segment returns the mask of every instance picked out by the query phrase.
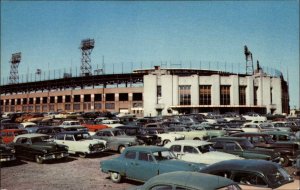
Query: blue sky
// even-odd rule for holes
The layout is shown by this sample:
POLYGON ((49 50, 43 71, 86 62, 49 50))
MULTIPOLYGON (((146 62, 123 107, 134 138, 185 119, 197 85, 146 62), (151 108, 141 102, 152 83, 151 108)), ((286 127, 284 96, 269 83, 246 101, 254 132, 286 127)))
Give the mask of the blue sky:
POLYGON ((102 65, 102 56, 104 56, 106 73, 128 72, 136 68, 146 68, 163 63, 171 67, 179 64, 183 67, 214 69, 245 73, 245 66, 244 45, 248 46, 253 55, 254 61, 259 60, 261 66, 281 70, 286 78, 288 73, 290 88, 290 104, 291 108, 299 107, 299 1, 295 0, 288 1, 157 1, 153 2, 131 1, 115 1, 111 2, 105 1, 1 1, 1 84, 6 83, 9 75, 11 54, 22 51, 22 60, 19 67, 20 82, 25 81, 26 73, 33 73, 28 75, 31 80, 35 80, 34 73, 37 69, 42 69, 42 78, 47 78, 50 72, 50 78, 58 77, 63 72, 79 72, 81 61, 80 43, 82 39, 91 38, 95 40, 95 47, 91 56, 93 70, 102 65))

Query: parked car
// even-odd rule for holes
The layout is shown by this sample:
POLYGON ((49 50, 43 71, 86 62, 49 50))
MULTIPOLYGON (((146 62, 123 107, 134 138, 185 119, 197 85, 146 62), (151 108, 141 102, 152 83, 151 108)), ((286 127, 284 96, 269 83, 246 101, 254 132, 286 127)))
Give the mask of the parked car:
POLYGON ((137 126, 133 126, 123 125, 125 126, 120 126, 115 128, 122 129, 125 133, 126 135, 130 136, 134 136, 138 139, 142 141, 147 145, 157 145, 161 143, 161 138, 154 134, 148 134, 146 130, 144 130, 144 128, 137 126))
POLYGON ((44 134, 49 135, 50 138, 52 138, 57 134, 61 132, 65 131, 62 127, 54 126, 42 126, 44 127, 39 127, 41 128, 37 129, 36 133, 44 134))
POLYGON ((3 162, 7 162, 16 160, 15 154, 15 150, 12 147, 8 146, 1 141, 0 144, 0 160, 1 164, 3 162))
POLYGON ((77 154, 81 157, 86 157, 87 155, 102 152, 106 149, 106 141, 102 140, 100 140, 92 139, 88 132, 80 131, 65 131, 58 134, 54 137, 54 142, 55 142, 59 144, 65 145, 69 147, 68 152, 71 154, 77 154))
POLYGON ((239 184, 242 189, 264 189, 292 190, 300 188, 300 180, 294 180, 283 167, 275 163, 262 160, 228 160, 213 164, 202 169, 201 172, 214 175, 225 177, 231 179, 239 184))
POLYGON ((145 130, 147 134, 152 135, 156 135, 161 138, 161 143, 158 145, 164 145, 170 142, 176 141, 179 140, 184 140, 185 138, 185 136, 181 134, 171 133, 166 133, 165 129, 163 128, 157 127, 144 127, 144 131, 145 130))
POLYGON ((218 125, 216 125, 205 123, 207 124, 196 124, 191 126, 192 129, 198 131, 206 131, 209 139, 222 136, 226 135, 226 130, 224 130, 224 128, 218 125))
POLYGON ((167 129, 169 134, 179 134, 184 135, 185 139, 188 140, 207 140, 209 138, 208 133, 204 130, 189 130, 184 127, 168 127, 167 129))
POLYGON ((252 123, 244 123, 241 127, 242 131, 245 132, 258 132, 271 131, 278 130, 270 123, 254 123, 250 122, 252 123))
POLYGON ((28 132, 27 130, 23 129, 4 129, 0 130, 2 141, 3 139, 3 143, 7 144, 13 142, 14 138, 19 135, 23 134, 27 134, 28 132))
POLYGON ((237 155, 244 158, 249 159, 269 160, 278 163, 280 163, 280 153, 277 152, 273 150, 264 148, 256 148, 248 139, 241 137, 218 137, 216 138, 211 139, 208 141, 213 143, 213 145, 212 145, 215 150, 224 152, 237 155))
POLYGON ((266 122, 267 120, 268 119, 264 116, 262 116, 256 113, 252 113, 248 112, 250 113, 246 113, 241 116, 244 118, 245 118, 245 120, 252 122, 257 122, 255 123, 262 122, 266 122))
POLYGON ((119 157, 108 160, 101 161, 100 164, 101 171, 110 175, 110 178, 113 182, 118 183, 124 178, 128 178, 134 180, 141 181, 145 182, 152 177, 165 173, 175 171, 199 171, 206 164, 199 164, 182 161, 177 159, 173 152, 169 151, 168 148, 155 146, 135 146, 126 148, 124 151, 119 157))
POLYGON ((81 124, 81 125, 87 128, 89 128, 87 129, 91 132, 95 132, 103 129, 109 128, 108 126, 103 124, 99 122, 93 122, 95 121, 91 122, 85 121, 82 123, 81 124))
POLYGON ((64 122, 60 125, 58 126, 65 128, 72 126, 75 127, 83 127, 80 123, 79 121, 69 120, 65 121, 62 121, 64 122))
POLYGON ((201 173, 196 172, 180 171, 175 172, 170 172, 155 176, 147 181, 144 185, 135 187, 130 190, 156 190, 160 189, 169 190, 175 189, 173 190, 217 190, 215 189, 224 190, 241 190, 237 183, 228 178, 212 175, 201 173))
POLYGON ((56 143, 47 141, 49 137, 48 135, 40 134, 22 134, 24 135, 20 135, 16 136, 13 142, 12 146, 14 147, 16 156, 18 158, 33 160, 40 164, 47 160, 51 160, 62 159, 68 157, 68 147, 63 145, 60 145, 56 143))
POLYGON ((190 162, 209 164, 212 164, 220 161, 232 159, 244 159, 240 157, 235 155, 222 152, 214 151, 216 150, 212 147, 212 143, 206 141, 184 140, 179 140, 181 141, 177 141, 171 142, 163 146, 174 152, 178 159, 190 162))
POLYGON ((134 146, 136 145, 143 144, 143 142, 139 141, 138 140, 136 137, 129 136, 125 134, 125 133, 122 129, 114 128, 108 128, 96 132, 95 134, 91 136, 94 139, 98 139, 105 140, 107 143, 107 149, 115 151, 117 151, 120 153, 122 153, 125 149, 126 148, 130 146, 134 146))
POLYGON ((232 135, 233 136, 240 137, 244 137, 248 139, 255 147, 258 147, 272 149, 280 153, 282 161, 283 162, 281 162, 283 166, 287 166, 291 164, 296 158, 300 153, 299 145, 297 143, 293 142, 275 142, 270 135, 261 133, 237 133, 232 135))

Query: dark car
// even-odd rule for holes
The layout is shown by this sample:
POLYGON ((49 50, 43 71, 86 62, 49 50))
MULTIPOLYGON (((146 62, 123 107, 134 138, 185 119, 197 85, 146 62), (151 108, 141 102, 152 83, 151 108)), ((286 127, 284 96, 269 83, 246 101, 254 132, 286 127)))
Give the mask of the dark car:
POLYGON ((299 189, 300 185, 299 180, 294 180, 283 167, 276 163, 270 162, 263 160, 225 160, 227 161, 222 161, 208 166, 201 169, 200 172, 225 177, 231 179, 239 184, 242 189, 269 189, 267 188, 274 189, 287 189, 285 190, 299 189))
POLYGON ((50 138, 52 138, 57 134, 64 131, 65 130, 61 127, 55 126, 45 126, 38 128, 36 132, 36 133, 49 135, 50 138))
POLYGON ((237 133, 232 135, 232 136, 239 137, 244 137, 248 139, 255 147, 258 147, 272 149, 280 153, 281 154, 282 164, 283 166, 287 166, 291 164, 296 158, 300 153, 299 146, 297 143, 293 142, 278 142, 274 141, 270 135, 261 133, 243 132, 245 133, 237 133))
POLYGON ((63 145, 59 145, 53 142, 50 142, 46 140, 50 137, 47 136, 49 135, 39 134, 24 134, 16 137, 13 142, 12 145, 14 148, 16 152, 16 157, 26 159, 33 160, 40 164, 47 160, 63 159, 64 158, 68 157, 68 147, 63 145))
POLYGON ((256 148, 248 139, 240 137, 217 137, 212 139, 208 141, 213 143, 213 147, 215 150, 224 152, 237 155, 244 158, 249 159, 272 160, 271 161, 278 163, 280 162, 280 155, 279 153, 269 149, 263 148, 256 148))
POLYGON ((127 134, 125 135, 132 136, 136 136, 137 138, 138 139, 142 141, 147 145, 156 145, 160 143, 161 143, 161 138, 154 134, 148 134, 142 127, 136 126, 118 126, 117 128, 121 129, 127 134))
POLYGON ((14 155, 15 151, 13 148, 12 148, 8 146, 1 141, 0 144, 0 162, 7 162, 11 161, 16 160, 15 153, 14 155))

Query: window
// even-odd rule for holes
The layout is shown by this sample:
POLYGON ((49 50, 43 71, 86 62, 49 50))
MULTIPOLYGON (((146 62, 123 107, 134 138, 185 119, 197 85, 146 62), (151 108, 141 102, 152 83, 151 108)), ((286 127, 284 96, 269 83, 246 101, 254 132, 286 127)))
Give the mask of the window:
POLYGON ((105 103, 105 109, 114 109, 115 108, 115 104, 113 103, 105 103))
POLYGON ((3 105, 4 103, 4 101, 2 100, 0 100, 0 105, 3 105))
POLYGON ((95 94, 94 101, 102 101, 102 94, 95 94))
POLYGON ((55 138, 58 140, 64 140, 64 134, 58 134, 55 138))
POLYGON ((106 93, 105 100, 108 101, 115 101, 115 94, 113 93, 108 93, 107 95, 106 93))
POLYGON ((15 99, 11 99, 11 105, 15 105, 15 99))
POLYGON ((73 135, 71 135, 67 134, 65 138, 65 140, 70 141, 74 141, 73 135))
POLYGON ((200 90, 199 95, 199 105, 211 105, 211 85, 200 85, 199 90, 200 90))
POLYGON ((23 98, 23 104, 27 104, 27 98, 23 98))
POLYGON ((221 85, 220 88, 220 105, 230 105, 230 86, 228 85, 221 85))
POLYGON ((71 110, 71 105, 69 104, 65 104, 65 110, 71 110))
POLYGON ((130 159, 135 159, 136 157, 136 152, 134 151, 128 151, 127 153, 126 151, 125 158, 130 159))
POLYGON ((33 104, 33 98, 29 98, 29 104, 33 104))
POLYGON ((254 105, 257 105, 258 104, 257 95, 258 91, 258 87, 256 86, 254 86, 254 93, 253 91, 254 95, 254 105))
POLYGON ((179 87, 179 104, 182 105, 191 105, 191 86, 189 85, 182 85, 180 86, 179 87))
POLYGON ((181 152, 181 146, 179 145, 172 145, 170 148, 171 151, 176 152, 181 152))
POLYGON ((55 98, 56 97, 52 96, 50 98, 50 103, 55 103, 55 98))
POLYGON ((74 102, 80 102, 80 95, 74 95, 74 102))
POLYGON ((102 104, 100 103, 95 103, 94 106, 95 109, 98 110, 102 108, 102 104))
POLYGON ((17 105, 21 105, 21 99, 17 99, 17 105))
POLYGON ((161 90, 161 86, 159 86, 161 85, 157 86, 157 103, 159 103, 159 99, 160 100, 162 95, 161 90))
POLYGON ((44 104, 47 103, 48 98, 47 97, 43 97, 42 100, 43 105, 44 104))
POLYGON ((91 100, 91 95, 89 94, 85 94, 84 97, 84 102, 90 102, 91 100))
POLYGON ((263 178, 257 174, 255 173, 238 172, 236 173, 235 174, 233 180, 234 181, 241 184, 252 185, 263 186, 267 186, 267 185, 263 178))
POLYGON ((153 160, 152 156, 151 155, 151 154, 143 152, 139 152, 139 160, 152 162, 153 160))
POLYGON ((246 86, 239 86, 239 105, 246 105, 246 86))
POLYGON ((143 100, 143 96, 142 93, 133 93, 133 98, 132 96, 133 100, 134 101, 142 101, 143 100))
POLYGON ((80 104, 74 104, 73 107, 74 110, 80 110, 80 104))
POLYGON ((65 98, 65 102, 71 102, 71 96, 70 95, 66 95, 65 98))
POLYGON ((197 152, 196 148, 189 146, 184 146, 183 151, 185 153, 193 153, 196 154, 194 153, 198 154, 198 150, 197 152))
POLYGON ((128 93, 120 93, 119 96, 119 101, 128 101, 128 93))
POLYGON ((41 103, 39 102, 41 102, 39 97, 37 99, 36 97, 36 102, 34 103, 39 104, 41 103))

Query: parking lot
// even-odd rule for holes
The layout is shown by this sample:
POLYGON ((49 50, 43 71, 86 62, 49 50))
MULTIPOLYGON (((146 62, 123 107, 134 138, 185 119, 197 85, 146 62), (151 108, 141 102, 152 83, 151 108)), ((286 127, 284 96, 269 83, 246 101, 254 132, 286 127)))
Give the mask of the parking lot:
POLYGON ((130 187, 136 186, 142 184, 137 182, 126 180, 123 183, 117 184, 110 181, 107 174, 101 172, 99 168, 99 162, 102 160, 113 158, 119 155, 117 154, 109 152, 107 153, 103 153, 91 156, 87 158, 71 157, 65 161, 54 162, 50 162, 43 164, 39 164, 29 161, 19 161, 15 163, 6 164, 1 166, 1 190, 8 189, 6 190, 28 189, 50 190, 60 189, 58 190, 67 189, 91 189, 112 190, 127 189, 130 187))
MULTIPOLYGON (((53 190, 57 189, 61 190, 72 189, 90 189, 113 190, 121 190, 140 185, 141 183, 129 180, 123 180, 123 182, 119 184, 113 183, 109 178, 107 174, 100 172, 99 163, 102 160, 110 159, 118 156, 118 154, 111 152, 106 152, 100 154, 94 155, 87 158, 71 157, 65 161, 48 162, 44 164, 39 164, 29 161, 19 161, 14 163, 6 164, 1 166, 1 190, 5 189, 10 190, 26 189, 53 190)), ((292 167, 288 167, 287 169, 291 174, 295 171, 292 167)))

